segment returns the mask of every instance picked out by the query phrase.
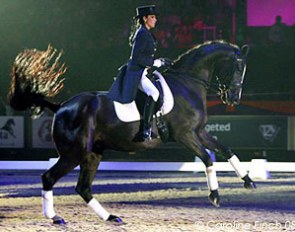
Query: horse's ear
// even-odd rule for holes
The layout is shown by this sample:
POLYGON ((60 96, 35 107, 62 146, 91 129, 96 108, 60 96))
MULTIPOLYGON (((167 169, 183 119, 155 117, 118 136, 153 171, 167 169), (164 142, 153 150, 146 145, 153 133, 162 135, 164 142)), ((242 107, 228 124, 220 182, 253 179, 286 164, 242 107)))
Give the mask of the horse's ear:
POLYGON ((241 57, 244 59, 246 59, 250 49, 250 46, 246 44, 242 46, 241 49, 241 57))

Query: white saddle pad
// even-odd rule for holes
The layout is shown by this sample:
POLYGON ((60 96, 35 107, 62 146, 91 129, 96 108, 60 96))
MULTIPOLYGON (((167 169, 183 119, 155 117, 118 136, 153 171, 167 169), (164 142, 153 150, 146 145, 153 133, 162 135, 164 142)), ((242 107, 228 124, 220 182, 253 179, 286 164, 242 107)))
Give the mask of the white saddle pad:
MULTIPOLYGON (((114 106, 117 116, 120 120, 124 122, 128 122, 139 121, 141 117, 137 107, 135 101, 132 102, 127 104, 124 104, 114 101, 114 106)), ((163 77, 159 72, 155 71, 154 73, 158 76, 163 89, 164 101, 163 105, 159 111, 158 110, 157 115, 161 115, 160 114, 164 115, 169 113, 173 108, 174 104, 174 99, 171 91, 167 83, 163 77)))

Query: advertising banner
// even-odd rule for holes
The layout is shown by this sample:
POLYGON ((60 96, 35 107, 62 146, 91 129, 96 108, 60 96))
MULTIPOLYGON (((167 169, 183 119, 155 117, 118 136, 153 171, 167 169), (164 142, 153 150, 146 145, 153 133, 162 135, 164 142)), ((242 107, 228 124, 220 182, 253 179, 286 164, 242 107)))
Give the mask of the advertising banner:
POLYGON ((281 149, 286 150, 288 146, 288 117, 282 116, 211 116, 208 123, 205 128, 208 132, 216 138, 223 144, 234 148, 245 149, 281 149))
POLYGON ((51 132, 52 120, 53 118, 49 116, 45 116, 34 120, 32 120, 32 147, 35 148, 54 148, 54 144, 52 139, 51 132))
POLYGON ((0 116, 0 148, 23 148, 24 146, 24 118, 21 116, 0 116))

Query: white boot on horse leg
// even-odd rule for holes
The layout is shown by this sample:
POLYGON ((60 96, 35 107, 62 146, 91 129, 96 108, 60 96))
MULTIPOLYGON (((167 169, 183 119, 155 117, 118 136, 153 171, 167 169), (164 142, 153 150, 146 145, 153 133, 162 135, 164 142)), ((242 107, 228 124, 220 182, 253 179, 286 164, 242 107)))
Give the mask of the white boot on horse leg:
POLYGON ((244 180, 244 187, 247 189, 255 189, 256 187, 255 183, 253 181, 249 176, 247 171, 242 165, 239 159, 236 155, 234 155, 229 159, 228 160, 234 169, 237 175, 244 180))
POLYGON ((216 207, 220 207, 220 200, 218 190, 219 187, 217 177, 216 175, 216 171, 213 166, 209 166, 211 167, 206 167, 205 173, 206 173, 207 182, 210 193, 208 197, 210 202, 216 207))
POLYGON ((96 214, 105 221, 111 222, 117 224, 124 224, 122 219, 116 216, 111 214, 105 209, 103 207, 95 198, 93 198, 88 202, 88 206, 93 209, 96 214))
POLYGON ((56 215, 54 208, 53 192, 52 190, 48 191, 46 191, 42 190, 42 203, 43 213, 46 218, 52 219, 54 224, 58 224, 63 225, 65 224, 65 221, 60 217, 56 215))

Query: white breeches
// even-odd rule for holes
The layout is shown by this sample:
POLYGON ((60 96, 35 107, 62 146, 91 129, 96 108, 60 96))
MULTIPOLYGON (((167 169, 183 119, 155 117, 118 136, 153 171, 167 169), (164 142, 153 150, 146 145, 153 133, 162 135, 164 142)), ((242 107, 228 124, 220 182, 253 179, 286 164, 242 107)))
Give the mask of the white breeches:
POLYGON ((145 93, 149 96, 153 96, 152 97, 155 102, 158 100, 159 96, 159 92, 158 90, 151 81, 146 75, 147 75, 147 69, 144 69, 139 86, 139 89, 145 93))

